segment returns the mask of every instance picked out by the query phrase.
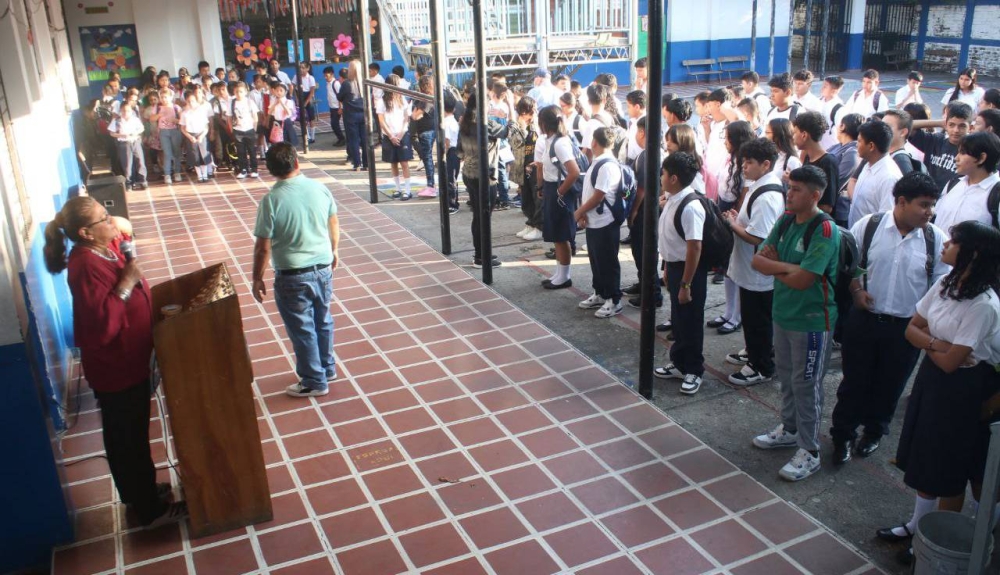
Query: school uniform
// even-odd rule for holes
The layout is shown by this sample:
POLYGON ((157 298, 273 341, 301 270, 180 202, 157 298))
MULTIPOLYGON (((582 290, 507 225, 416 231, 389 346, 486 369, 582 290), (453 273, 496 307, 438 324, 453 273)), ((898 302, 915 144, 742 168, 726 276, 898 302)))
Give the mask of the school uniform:
POLYGON ((971 348, 969 360, 973 367, 961 367, 951 373, 946 373, 925 357, 917 374, 907 406, 896 456, 897 466, 904 471, 904 483, 911 488, 940 498, 965 494, 967 482, 983 480, 989 436, 988 422, 981 421, 980 412, 983 402, 998 391, 998 377, 993 365, 1000 362, 996 341, 1000 331, 1000 302, 996 293, 989 289, 973 298, 959 301, 941 294, 943 278, 937 281, 916 306, 916 311, 927 320, 930 334, 940 340, 971 348))
POLYGON ((316 114, 316 106, 314 97, 310 102, 306 103, 306 99, 309 97, 310 91, 318 87, 317 81, 310 73, 304 76, 297 75, 295 81, 296 92, 299 109, 304 116, 307 122, 314 122, 316 114))
POLYGON ((297 116, 297 109, 294 101, 288 98, 282 99, 271 97, 269 114, 272 119, 272 126, 274 122, 282 126, 282 140, 271 140, 270 143, 276 143, 283 141, 295 145, 294 121, 297 116))
POLYGON ((209 155, 207 134, 209 127, 209 118, 207 111, 204 107, 190 107, 182 111, 179 125, 185 128, 186 132, 198 141, 190 145, 190 152, 191 166, 204 166, 210 164, 212 160, 210 153, 209 155))
POLYGON ((988 210, 987 203, 988 197, 994 186, 1000 183, 1000 174, 994 172, 977 184, 970 185, 967 176, 962 177, 956 184, 939 199, 935 209, 935 224, 948 231, 954 225, 964 221, 973 220, 992 226, 992 218, 988 210))
POLYGON ((753 100, 757 105, 761 117, 763 118, 767 117, 772 107, 769 94, 765 93, 759 85, 754 91, 744 96, 753 100))
POLYGON ((339 79, 335 79, 331 82, 326 82, 327 98, 329 106, 329 121, 334 134, 341 143, 345 140, 345 135, 341 125, 340 107, 341 107, 338 97, 340 91, 341 83, 339 79))
MULTIPOLYGON (((758 247, 734 234, 734 246, 728 269, 728 278, 738 286, 743 328, 749 367, 766 378, 774 376, 772 309, 773 305, 774 283, 773 277, 761 274, 752 268, 752 261, 758 247)), ((736 220, 751 236, 766 240, 775 224, 781 217, 785 209, 784 195, 779 192, 764 192, 757 196, 751 208, 749 200, 757 190, 765 186, 782 185, 780 178, 772 172, 765 175, 751 185, 741 206, 736 220)))
POLYGON ((823 102, 823 107, 821 112, 830 125, 819 143, 823 149, 828 150, 838 144, 837 137, 839 130, 839 126, 844 115, 848 113, 843 101, 839 96, 835 96, 831 99, 823 102))
MULTIPOLYGON (((631 241, 629 245, 636 267, 638 282, 640 286, 643 280, 642 273, 642 257, 644 246, 644 207, 645 197, 635 205, 635 216, 629 225, 629 230, 631 241)), ((634 171, 637 188, 647 190, 646 177, 647 151, 642 149, 635 162, 634 171)), ((663 298, 658 275, 654 273, 648 281, 654 285, 654 301, 658 307, 662 304, 663 298)), ((650 201, 657 201, 655 197, 650 201)))
POLYGON ((136 111, 127 119, 119 116, 114 119, 109 126, 109 132, 120 134, 116 139, 116 148, 117 156, 124 172, 129 187, 136 186, 145 186, 147 174, 142 143, 142 138, 145 128, 142 121, 138 116, 136 111))
POLYGON ((255 152, 256 140, 256 128, 258 121, 259 109, 253 100, 247 98, 241 101, 234 99, 231 104, 233 136, 237 144, 238 156, 238 168, 245 174, 256 173, 258 168, 257 156, 255 152))
MULTIPOLYGON (((864 435, 876 439, 887 434, 899 399, 921 352, 905 339, 905 332, 919 300, 926 294, 930 286, 950 270, 949 266, 941 262, 940 256, 947 233, 933 224, 927 224, 934 239, 930 255, 927 251, 926 229, 914 229, 905 236, 900 235, 892 209, 883 212, 868 249, 867 275, 862 285, 875 301, 870 311, 852 306, 845 324, 842 353, 843 377, 837 392, 837 404, 833 409, 831 435, 835 441, 852 441, 856 439, 858 426, 864 426, 864 435), (927 269, 928 255, 932 262, 932 274, 928 278, 927 269)), ((861 244, 873 215, 862 217, 850 231, 861 244)))
POLYGON ((848 225, 853 228, 856 223, 866 216, 891 210, 895 202, 893 195, 893 188, 903 175, 890 154, 885 154, 881 159, 873 164, 866 164, 859 175, 855 186, 853 199, 851 200, 848 218, 848 225))
POLYGON ((798 103, 793 101, 784 110, 780 110, 777 106, 773 106, 768 113, 766 117, 767 122, 774 119, 781 118, 787 119, 791 121, 800 113, 803 111, 802 107, 798 103))
MULTIPOLYGON (((977 111, 980 104, 985 94, 985 90, 980 86, 975 86, 971 92, 967 92, 961 91, 955 100, 968 104, 974 112, 977 111)), ((941 104, 946 105, 950 102, 955 89, 954 87, 950 87, 941 99, 941 104)))
POLYGON ((682 306, 679 301, 680 288, 683 278, 687 253, 687 241, 702 241, 706 215, 704 207, 699 200, 691 200, 680 215, 684 234, 683 238, 674 225, 677 211, 685 197, 697 193, 690 186, 676 194, 668 196, 658 223, 659 235, 659 252, 666 265, 667 284, 671 305, 670 315, 675 339, 669 350, 669 357, 675 368, 682 374, 701 377, 704 372, 703 344, 704 336, 703 324, 707 287, 708 267, 701 261, 691 279, 691 302, 682 306))
POLYGON ((524 176, 519 192, 521 199, 521 210, 526 219, 526 226, 533 228, 540 231, 543 227, 543 201, 538 197, 537 176, 535 170, 536 154, 538 149, 545 149, 544 138, 532 123, 525 128, 524 146, 523 150, 524 176))
POLYGON ((823 101, 811 92, 807 92, 803 97, 795 97, 795 101, 807 111, 823 112, 823 101))
POLYGON ((617 160, 609 150, 605 150, 601 155, 595 158, 584 178, 581 201, 586 204, 598 189, 604 193, 604 200, 586 213, 586 234, 589 260, 592 272, 594 293, 606 300, 611 300, 616 306, 621 298, 620 278, 621 273, 618 255, 620 244, 620 224, 615 224, 611 209, 615 202, 622 180, 622 172, 617 160))
MULTIPOLYGON (((900 88, 896 91, 894 103, 897 108, 903 108, 900 104, 911 96, 912 92, 908 84, 900 88)), ((923 100, 922 95, 918 92, 912 102, 919 104, 923 104, 923 100)))
POLYGON ((558 188, 565 178, 565 164, 570 161, 575 161, 575 156, 570 138, 566 137, 545 137, 544 145, 536 146, 535 153, 536 161, 541 161, 543 172, 543 241, 551 243, 570 242, 575 239, 577 228, 573 215, 578 200, 571 189, 564 196, 559 196, 558 188), (553 163, 552 158, 554 154, 559 164, 553 163))
POLYGON ((889 100, 888 96, 879 90, 875 90, 870 94, 865 94, 863 90, 857 90, 845 105, 850 113, 861 114, 866 120, 876 113, 885 112, 889 107, 889 100))
POLYGON ((453 114, 445 117, 442 123, 445 138, 449 145, 446 154, 447 187, 450 207, 455 208, 459 208, 457 183, 459 174, 460 160, 457 147, 459 139, 459 125, 453 114))
POLYGON ((639 119, 646 116, 644 115, 639 118, 631 119, 630 118, 627 132, 626 147, 627 158, 630 165, 634 165, 634 163, 643 149, 638 144, 636 140, 639 119))
POLYGON ((382 116, 386 131, 393 134, 400 134, 399 144, 393 144, 387 135, 382 140, 382 161, 392 163, 409 161, 413 159, 413 151, 412 142, 408 127, 410 111, 409 104, 404 103, 389 110, 385 108, 384 100, 376 101, 376 111, 378 115, 382 116))

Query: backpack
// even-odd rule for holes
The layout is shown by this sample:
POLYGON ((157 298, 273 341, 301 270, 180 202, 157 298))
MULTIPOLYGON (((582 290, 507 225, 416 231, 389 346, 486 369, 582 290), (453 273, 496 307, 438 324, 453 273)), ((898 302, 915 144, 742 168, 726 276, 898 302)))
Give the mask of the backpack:
MULTIPOLYGON (((830 279, 833 285, 847 285, 856 275, 859 265, 860 256, 857 242, 853 235, 850 231, 842 227, 838 226, 840 234, 840 250, 836 276, 830 279)), ((835 225, 832 217, 824 212, 821 212, 808 223, 803 238, 803 250, 807 253, 811 239, 817 227, 824 222, 828 221, 835 225)), ((778 222, 779 232, 777 238, 779 242, 795 220, 794 214, 788 213, 778 222)))
POLYGON ((747 217, 748 219, 752 217, 752 207, 754 203, 759 197, 765 193, 774 192, 780 193, 784 199, 785 191, 785 187, 780 184, 769 184, 760 187, 753 192, 747 200, 747 217))
POLYGON ((788 118, 789 122, 793 122, 796 118, 801 108, 800 104, 796 102, 792 103, 788 118))
POLYGON ((703 230, 702 249, 700 264, 712 268, 719 268, 727 265, 734 246, 734 239, 733 234, 721 215, 717 204, 698 192, 693 192, 682 199, 674 215, 674 226, 681 238, 686 240, 685 234, 682 224, 682 215, 688 204, 696 200, 701 203, 705 211, 706 217, 703 230))
POLYGON ((578 144, 582 144, 582 134, 581 125, 583 118, 581 115, 577 114, 572 124, 572 133, 578 144))
MULTIPOLYGON (((882 90, 876 90, 874 94, 872 104, 874 109, 877 113, 880 102, 882 94, 882 90)), ((853 105, 861 94, 863 90, 858 90, 853 94, 851 101, 853 108, 853 105)))
MULTIPOLYGON (((883 219, 885 213, 877 213, 872 215, 865 227, 862 241, 859 267, 867 272, 869 251, 873 239, 879 225, 883 219)), ((935 264, 935 233, 932 226, 926 226, 923 230, 925 243, 926 255, 925 268, 927 279, 928 291, 933 283, 933 275, 935 264)), ((868 276, 866 272, 863 281, 865 290, 867 290, 868 284, 868 276)))
MULTIPOLYGON (((573 185, 569 193, 574 194, 578 199, 582 193, 584 177, 590 166, 590 162, 580 149, 573 138, 569 138, 572 148, 575 161, 579 169, 579 175, 573 185)), ((554 146, 558 139, 557 136, 549 146, 549 154, 551 162, 557 167, 560 173, 561 177, 565 179, 568 174, 566 170, 559 160, 555 153, 554 146)))
MULTIPOLYGON (((993 228, 1000 229, 1000 183, 996 183, 990 191, 987 200, 987 209, 990 215, 993 228)), ((944 190, 944 194, 949 193, 959 182, 963 178, 959 177, 953 179, 947 183, 944 190)))
POLYGON ((839 111, 843 106, 843 104, 836 104, 832 109, 829 118, 830 125, 832 130, 836 125, 836 116, 839 111))
POLYGON ((627 163, 627 145, 628 135, 627 131, 605 112, 602 112, 592 117, 602 123, 606 129, 610 130, 611 134, 610 148, 612 153, 622 165, 627 163))
MULTIPOLYGON (((637 195, 637 184, 634 172, 630 166, 619 163, 619 167, 621 171, 621 180, 616 195, 614 204, 609 203, 606 197, 596 209, 599 214, 603 214, 604 207, 610 208, 613 218, 613 225, 620 226, 626 219, 631 212, 634 201, 637 195)), ((611 160, 605 158, 594 164, 591 170, 591 184, 595 189, 600 169, 611 160)))
POLYGON ((904 149, 900 149, 890 155, 894 158, 901 154, 906 155, 909 160, 912 167, 912 170, 920 173, 927 174, 928 172, 926 167, 924 163, 916 160, 909 152, 904 149))

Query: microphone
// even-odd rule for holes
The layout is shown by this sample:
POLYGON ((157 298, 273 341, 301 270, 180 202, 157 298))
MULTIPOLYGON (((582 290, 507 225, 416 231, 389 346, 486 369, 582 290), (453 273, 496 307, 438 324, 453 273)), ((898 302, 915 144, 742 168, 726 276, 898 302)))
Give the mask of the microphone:
POLYGON ((125 258, 126 262, 131 262, 135 256, 134 251, 134 247, 131 241, 127 240, 121 242, 119 246, 120 250, 125 258))

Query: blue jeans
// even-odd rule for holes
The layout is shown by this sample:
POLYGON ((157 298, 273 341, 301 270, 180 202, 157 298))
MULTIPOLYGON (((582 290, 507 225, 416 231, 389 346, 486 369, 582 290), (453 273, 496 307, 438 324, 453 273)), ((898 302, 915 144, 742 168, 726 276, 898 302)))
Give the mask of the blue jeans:
POLYGON ((161 147, 163 154, 163 172, 165 176, 170 176, 174 174, 182 175, 183 171, 181 167, 182 153, 182 146, 183 136, 178 128, 173 129, 161 129, 159 135, 161 147), (176 164, 176 169, 173 168, 174 164, 176 164))
POLYGON ((328 380, 336 376, 336 365, 333 353, 334 333, 334 322, 329 310, 333 289, 332 283, 333 273, 330 266, 320 270, 296 275, 284 275, 276 273, 274 288, 275 301, 296 355, 296 372, 303 386, 318 390, 326 389, 328 380))
POLYGON ((414 147, 423 163, 428 187, 434 187, 435 178, 434 167, 434 159, 436 135, 434 130, 419 133, 414 141, 414 147))
POLYGON ((365 122, 363 115, 344 115, 344 126, 347 142, 347 152, 348 158, 354 168, 363 167, 367 168, 367 146, 365 142, 366 135, 365 122))
POLYGON ((509 186, 508 170, 507 166, 504 162, 500 161, 497 166, 497 180, 498 202, 502 204, 506 204, 510 202, 509 194, 510 184, 509 186))

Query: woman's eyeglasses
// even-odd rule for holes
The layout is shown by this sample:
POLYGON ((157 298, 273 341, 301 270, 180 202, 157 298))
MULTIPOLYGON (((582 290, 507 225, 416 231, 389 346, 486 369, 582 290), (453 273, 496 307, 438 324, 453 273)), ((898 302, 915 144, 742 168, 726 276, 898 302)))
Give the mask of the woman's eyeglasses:
POLYGON ((109 222, 111 217, 109 213, 105 213, 104 217, 101 219, 91 223, 85 226, 86 230, 96 225, 104 223, 109 222))

